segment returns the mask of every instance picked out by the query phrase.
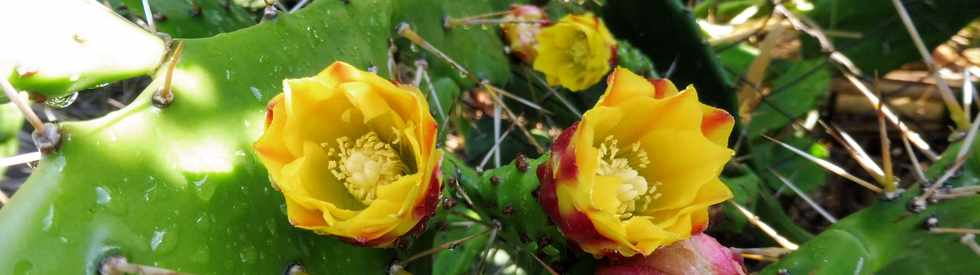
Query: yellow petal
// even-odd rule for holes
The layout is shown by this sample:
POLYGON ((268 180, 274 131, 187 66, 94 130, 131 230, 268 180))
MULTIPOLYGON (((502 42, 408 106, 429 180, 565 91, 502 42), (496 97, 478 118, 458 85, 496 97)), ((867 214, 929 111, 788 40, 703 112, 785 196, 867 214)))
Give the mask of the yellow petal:
POLYGON ((284 95, 286 103, 292 101, 291 107, 286 107, 287 117, 283 132, 283 137, 285 144, 293 155, 302 155, 303 145, 307 140, 319 143, 335 141, 337 137, 348 136, 360 136, 367 132, 362 121, 356 120, 362 116, 341 93, 334 89, 323 86, 321 81, 309 78, 290 80, 285 82, 290 91, 284 95), (327 123, 323 118, 332 118, 335 123, 327 123), (343 117, 353 117, 353 119, 345 120, 336 119, 343 117), (311 119, 320 118, 315 124, 311 119))
POLYGON ((726 111, 721 109, 706 105, 702 105, 703 113, 703 117, 701 125, 702 132, 708 139, 717 144, 723 146, 727 146, 730 135, 734 127, 735 122, 733 117, 726 111))
POLYGON ((658 98, 672 97, 679 93, 678 89, 676 87, 673 82, 667 79, 652 79, 650 84, 653 84, 655 91, 655 97, 658 98))
POLYGON ((624 68, 616 68, 609 76, 607 80, 608 85, 605 91, 596 104, 598 106, 617 106, 628 101, 643 97, 652 97, 654 90, 653 85, 644 78, 624 68))
MULTIPOLYGON (((370 84, 361 82, 348 82, 340 84, 339 89, 343 90, 345 94, 353 105, 363 114, 363 123, 367 124, 371 121, 379 118, 393 111, 382 95, 375 91, 370 84)), ((387 126, 399 128, 404 127, 404 123, 399 116, 384 116, 387 125, 381 125, 381 127, 387 126)))
POLYGON ((380 238, 398 226, 399 218, 393 214, 398 211, 399 205, 388 201, 376 200, 367 208, 361 211, 352 219, 345 221, 341 221, 326 229, 328 233, 346 237, 365 242, 371 240, 380 238))
POLYGON ((287 208, 287 215, 291 224, 298 227, 309 229, 321 228, 327 225, 327 223, 324 219, 320 211, 315 209, 309 209, 302 206, 287 197, 285 201, 287 208))
POLYGON ((657 226, 646 217, 634 217, 624 222, 629 239, 633 241, 638 252, 644 255, 648 255, 659 247, 687 237, 686 235, 665 230, 657 226))
POLYGON ((701 186, 713 179, 717 178, 726 162, 730 159, 733 153, 730 149, 720 146, 709 141, 696 131, 681 131, 668 129, 662 130, 658 129, 645 135, 640 141, 641 147, 648 152, 650 165, 639 172, 651 182, 661 182, 656 191, 662 196, 652 203, 650 210, 654 211, 669 208, 676 208, 689 203, 693 200, 701 186))
POLYGON ((707 218, 707 209, 712 205, 720 203, 731 198, 732 194, 725 184, 716 178, 703 185, 691 203, 684 205, 679 208, 663 209, 656 211, 648 211, 643 214, 655 218, 656 222, 663 227, 675 227, 677 222, 690 215, 690 226, 707 226, 706 222, 707 218))
POLYGON ((616 216, 610 213, 595 211, 584 211, 592 222, 596 230, 603 236, 616 243, 621 247, 628 248, 627 250, 635 250, 635 248, 627 238, 627 232, 625 227, 621 220, 616 216))
POLYGON ((616 213, 621 203, 618 198, 617 198, 620 186, 622 186, 622 181, 619 177, 611 176, 596 176, 590 192, 591 196, 591 206, 600 211, 611 213, 616 213))
POLYGON ((253 146, 263 164, 267 167, 269 174, 273 179, 277 179, 281 178, 281 170, 284 165, 294 160, 296 156, 292 154, 286 146, 283 139, 286 116, 285 108, 282 102, 283 97, 280 94, 271 100, 267 112, 267 125, 264 133, 253 146))

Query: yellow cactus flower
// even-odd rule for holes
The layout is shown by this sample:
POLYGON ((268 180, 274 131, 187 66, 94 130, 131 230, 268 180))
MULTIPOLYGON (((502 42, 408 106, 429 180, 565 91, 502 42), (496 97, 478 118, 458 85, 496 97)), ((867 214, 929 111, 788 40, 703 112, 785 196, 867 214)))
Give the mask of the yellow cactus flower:
POLYGON ((533 5, 524 5, 514 4, 503 18, 503 21, 512 23, 506 23, 501 26, 502 31, 510 49, 511 53, 524 62, 532 63, 537 55, 535 48, 537 44, 536 38, 541 29, 541 24, 537 22, 547 21, 548 17, 542 9, 533 5))
POLYGON ((615 62, 616 42, 612 35, 608 30, 602 20, 591 14, 569 15, 564 17, 555 24, 542 29, 537 38, 537 56, 534 60, 533 68, 545 74, 549 85, 561 85, 572 91, 580 91, 588 88, 601 80, 615 62))
POLYGON ((731 191, 717 177, 734 152, 726 146, 734 124, 733 117, 723 110, 701 104, 693 86, 679 92, 669 80, 647 80, 625 69, 617 68, 608 78, 608 87, 594 107, 585 113, 581 121, 565 130, 553 143, 550 161, 539 167, 538 176, 542 183, 538 196, 540 203, 565 236, 596 257, 617 254, 628 257, 638 254, 649 255, 657 248, 688 238, 708 227, 708 207, 731 198, 731 191))
POLYGON ((434 212, 440 191, 438 165, 441 155, 435 148, 437 125, 430 113, 427 101, 415 87, 399 86, 372 73, 359 70, 344 62, 335 62, 314 77, 284 80, 284 92, 271 100, 268 105, 265 132, 253 146, 267 169, 275 187, 284 195, 289 220, 294 226, 313 231, 319 234, 336 236, 359 245, 379 247, 389 246, 399 237, 413 229, 434 212))

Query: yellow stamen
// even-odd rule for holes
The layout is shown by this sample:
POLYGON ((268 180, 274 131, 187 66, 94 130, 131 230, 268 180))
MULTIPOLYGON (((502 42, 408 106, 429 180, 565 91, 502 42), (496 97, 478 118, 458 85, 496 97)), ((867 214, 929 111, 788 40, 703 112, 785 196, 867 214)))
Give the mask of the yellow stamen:
POLYGON ((620 152, 618 140, 611 136, 607 136, 599 146, 599 159, 598 176, 615 176, 621 178, 623 184, 619 187, 617 198, 621 203, 617 213, 621 219, 629 219, 635 211, 647 208, 650 202, 660 197, 656 190, 661 183, 657 182, 653 184, 648 183, 647 179, 640 175, 636 169, 646 168, 650 163, 647 153, 641 149, 638 142, 631 144, 626 152, 620 152))
POLYGON ((381 140, 375 132, 370 132, 356 139, 352 144, 349 137, 341 137, 336 139, 337 147, 329 149, 328 154, 335 159, 328 162, 328 167, 332 174, 340 180, 353 197, 365 204, 369 204, 375 200, 377 187, 389 184, 395 181, 404 174, 405 168, 396 150, 388 143, 381 140))

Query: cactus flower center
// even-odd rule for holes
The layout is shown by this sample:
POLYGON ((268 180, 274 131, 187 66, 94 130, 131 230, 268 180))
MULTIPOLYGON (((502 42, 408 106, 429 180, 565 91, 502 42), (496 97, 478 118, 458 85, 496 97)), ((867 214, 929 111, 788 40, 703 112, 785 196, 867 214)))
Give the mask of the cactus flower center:
POLYGON ((612 176, 619 177, 622 183, 618 188, 617 198, 620 203, 616 214, 622 219, 629 219, 635 211, 644 209, 654 200, 662 195, 656 191, 661 182, 650 184, 636 169, 646 168, 650 163, 647 153, 642 149, 637 141, 624 150, 620 150, 617 138, 608 135, 599 146, 599 162, 597 174, 601 176, 612 176))
MULTIPOLYGON (((575 43, 568 49, 571 61, 577 64, 586 65, 590 52, 587 43, 575 43)), ((584 34, 578 34, 576 39, 584 40, 588 39, 584 34)))
MULTIPOLYGON (((397 180, 404 174, 405 166, 400 159, 397 151, 388 143, 381 140, 376 133, 372 131, 358 138, 353 142, 347 137, 336 138, 337 147, 329 149, 328 154, 335 159, 327 163, 331 173, 341 181, 350 194, 365 205, 369 204, 375 200, 377 187, 389 184, 397 180)), ((397 144, 399 140, 395 140, 392 144, 397 144)))

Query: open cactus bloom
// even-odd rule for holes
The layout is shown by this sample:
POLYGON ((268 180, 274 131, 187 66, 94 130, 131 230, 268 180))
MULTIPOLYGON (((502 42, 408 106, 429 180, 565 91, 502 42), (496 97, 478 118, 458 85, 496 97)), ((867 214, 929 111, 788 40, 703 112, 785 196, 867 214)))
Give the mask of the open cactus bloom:
POLYGON ((711 236, 702 233, 694 235, 688 240, 680 241, 659 249, 649 256, 638 256, 609 262, 597 269, 596 274, 605 275, 629 274, 633 275, 648 274, 652 275, 665 274, 731 275, 745 275, 741 257, 730 249, 721 245, 711 236))
POLYGON ((275 187, 284 195, 289 220, 294 226, 326 235, 333 235, 360 245, 380 247, 389 246, 400 236, 404 235, 434 212, 440 190, 438 172, 439 152, 434 150, 437 127, 426 100, 416 88, 399 86, 372 73, 359 70, 345 63, 336 62, 314 77, 284 80, 284 92, 271 100, 268 106, 265 132, 253 146, 267 169, 275 187))
POLYGON ((556 23, 541 30, 537 37, 536 57, 533 63, 533 68, 545 74, 549 85, 561 85, 572 91, 578 91, 585 90, 601 80, 611 68, 611 64, 615 63, 616 41, 601 19, 589 13, 581 15, 569 15, 562 18, 556 23))
POLYGON ((538 196, 539 201, 565 236, 585 251, 599 257, 615 254, 629 257, 638 254, 649 255, 659 247, 683 240, 705 229, 708 223, 708 207, 731 198, 731 191, 717 177, 734 152, 725 146, 735 121, 727 112, 700 103, 693 86, 679 92, 669 80, 648 80, 622 68, 617 68, 608 78, 608 88, 593 109, 586 112, 580 122, 566 129, 553 143, 550 161, 539 167, 538 176, 542 183, 538 196))

